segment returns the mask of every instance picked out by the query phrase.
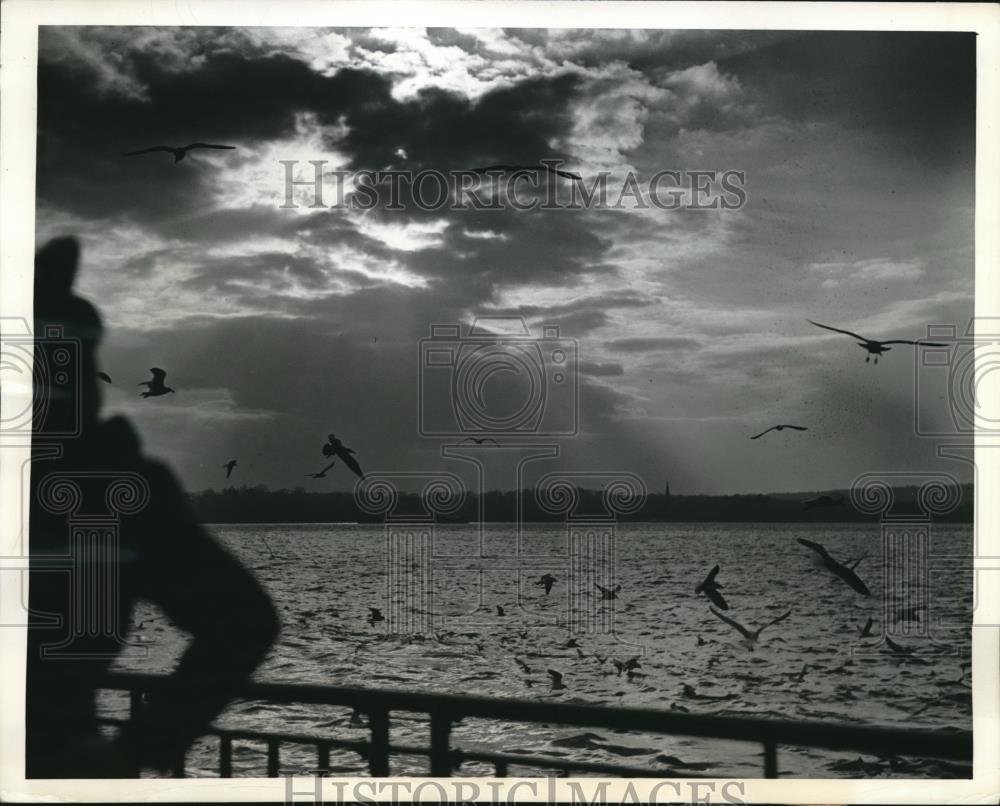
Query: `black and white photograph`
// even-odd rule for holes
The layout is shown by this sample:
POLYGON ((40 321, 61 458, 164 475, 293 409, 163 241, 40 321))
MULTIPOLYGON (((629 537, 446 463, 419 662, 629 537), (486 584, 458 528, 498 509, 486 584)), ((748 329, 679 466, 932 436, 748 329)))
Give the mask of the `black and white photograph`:
POLYGON ((998 400, 997 145, 984 135, 984 86, 997 95, 999 9, 971 4, 929 24, 916 5, 860 9, 811 24, 803 5, 732 3, 733 17, 657 3, 481 3, 394 4, 334 3, 241 16, 240 4, 163 4, 65 3, 65 16, 14 1, 4 34, 3 473, 3 670, 21 707, 3 714, 3 789, 19 797, 187 790, 220 778, 268 788, 215 790, 205 800, 254 790, 284 801, 406 800, 754 803, 768 781, 830 784, 767 802, 874 802, 999 794, 996 725, 1000 562, 989 492, 998 400))

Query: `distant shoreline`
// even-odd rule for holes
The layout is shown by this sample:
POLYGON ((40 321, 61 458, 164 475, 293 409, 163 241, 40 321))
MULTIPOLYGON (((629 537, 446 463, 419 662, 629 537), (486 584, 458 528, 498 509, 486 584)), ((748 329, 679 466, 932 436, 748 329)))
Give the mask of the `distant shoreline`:
MULTIPOLYGON (((633 511, 613 513, 616 523, 767 523, 771 524, 872 523, 880 520, 880 513, 870 514, 853 508, 849 491, 837 490, 817 493, 723 496, 651 494, 633 511), (824 496, 837 502, 823 506, 806 503, 824 496)), ((349 524, 384 523, 386 514, 362 510, 351 492, 314 492, 303 489, 277 490, 246 486, 188 494, 193 507, 201 522, 221 524, 349 524)), ((517 523, 562 523, 571 511, 545 511, 535 500, 533 490, 517 492, 492 491, 480 496, 471 493, 442 515, 415 493, 400 493, 391 513, 394 520, 430 521, 440 524, 517 523)), ((585 522, 609 518, 601 490, 578 489, 569 520, 585 522)), ((931 516, 934 523, 974 523, 974 490, 971 484, 958 487, 954 509, 945 514, 931 516)), ((893 488, 893 517, 921 519, 925 516, 919 502, 918 487, 893 488)))

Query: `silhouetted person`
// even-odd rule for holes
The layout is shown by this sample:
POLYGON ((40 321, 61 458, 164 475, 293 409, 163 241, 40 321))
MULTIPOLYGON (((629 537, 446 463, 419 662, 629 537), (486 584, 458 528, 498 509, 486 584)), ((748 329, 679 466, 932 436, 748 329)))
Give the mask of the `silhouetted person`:
POLYGON ((67 372, 36 373, 30 524, 30 621, 28 635, 26 725, 26 776, 40 778, 135 777, 142 766, 168 771, 220 711, 269 650, 279 628, 275 607, 253 577, 199 525, 190 510, 182 488, 167 467, 142 456, 137 434, 124 417, 101 422, 96 353, 103 329, 95 307, 72 292, 80 250, 75 238, 51 240, 35 257, 35 358, 55 368, 69 346, 74 358, 67 372), (114 743, 100 738, 95 717, 95 689, 120 650, 132 607, 139 598, 153 602, 192 639, 163 690, 147 696, 142 721, 125 729, 114 743), (69 556, 99 573, 94 578, 118 578, 113 593, 81 609, 79 596, 94 590, 72 586, 70 573, 45 569, 45 560, 69 556), (92 528, 71 539, 71 518, 107 510, 118 502, 117 541, 108 542, 92 528), (134 489, 148 488, 138 502, 114 498, 115 479, 127 479, 134 489), (79 491, 77 502, 59 497, 50 482, 65 478, 79 491))

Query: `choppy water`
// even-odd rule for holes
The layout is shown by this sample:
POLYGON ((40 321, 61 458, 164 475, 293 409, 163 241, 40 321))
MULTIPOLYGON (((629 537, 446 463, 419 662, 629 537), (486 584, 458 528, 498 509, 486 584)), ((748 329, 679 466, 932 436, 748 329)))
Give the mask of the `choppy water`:
MULTIPOLYGON (((612 604, 590 595, 575 599, 573 615, 592 629, 567 648, 568 589, 563 525, 526 526, 520 545, 534 557, 518 560, 513 525, 495 523, 484 528, 489 559, 479 561, 478 526, 437 526, 428 597, 417 587, 387 591, 387 545, 384 527, 372 525, 218 525, 213 531, 265 584, 283 615, 282 637, 258 675, 259 679, 473 694, 539 700, 643 707, 691 712, 918 728, 971 729, 971 677, 961 666, 969 658, 972 603, 971 530, 968 526, 934 526, 929 564, 927 626, 883 618, 882 541, 878 525, 624 524, 617 527, 615 574, 622 590, 612 604), (755 651, 749 652, 734 629, 715 618, 694 588, 716 562, 731 616, 752 629, 791 609, 788 619, 763 632, 755 651), (864 557, 857 571, 873 593, 867 599, 815 565, 810 551, 796 542, 798 536, 820 542, 841 562, 864 557), (438 638, 387 633, 386 624, 368 622, 369 606, 406 619, 433 617, 438 638), (883 628, 919 657, 903 661, 880 640, 883 628), (612 662, 638 655, 641 667, 632 677, 617 673, 612 662), (559 579, 549 596, 533 582, 547 570, 559 579), (552 691, 547 669, 562 673, 566 689, 552 691), (872 616, 874 637, 860 640, 857 627, 872 616)), ((760 777, 763 765, 758 744, 468 720, 455 728, 454 743, 464 749, 520 751, 653 768, 689 769, 699 775, 760 777)), ((938 777, 968 774, 966 769, 938 763, 911 762, 854 753, 780 748, 781 774, 817 777, 890 775, 938 777)), ((236 702, 219 721, 228 726, 357 739, 368 736, 363 726, 351 725, 349 709, 236 702)), ((153 607, 140 606, 132 635, 149 649, 147 657, 119 661, 118 668, 152 672, 169 671, 185 640, 153 607)), ((392 742, 426 745, 429 731, 423 716, 393 715, 392 742)), ((265 754, 261 744, 239 742, 234 749, 234 774, 264 774, 265 754)), ((191 774, 214 774, 218 762, 214 743, 207 739, 188 755, 191 774)), ((282 748, 282 768, 313 769, 314 750, 282 748)), ((333 774, 367 774, 365 765, 355 754, 332 754, 333 774)), ((392 774, 426 774, 426 759, 393 758, 392 774)), ((890 613, 923 591, 918 579, 905 595, 894 590, 886 605, 890 613)), ((414 581, 419 575, 420 556, 393 559, 414 581)), ((123 702, 110 694, 104 701, 109 712, 121 715, 123 702)), ((465 764, 462 775, 490 775, 491 769, 465 764)), ((511 774, 542 774, 527 767, 511 774)))

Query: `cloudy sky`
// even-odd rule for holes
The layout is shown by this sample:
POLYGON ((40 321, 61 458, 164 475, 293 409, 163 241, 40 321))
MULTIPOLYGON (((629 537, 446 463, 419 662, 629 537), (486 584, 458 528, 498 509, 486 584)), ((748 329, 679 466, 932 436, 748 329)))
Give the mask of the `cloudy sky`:
MULTIPOLYGON (((224 485, 223 461, 238 458, 235 482, 350 490, 354 479, 340 466, 322 482, 303 478, 324 464, 318 447, 335 430, 371 471, 460 470, 439 456, 442 440, 420 438, 418 427, 419 344, 434 324, 471 322, 477 315, 522 316, 537 334, 548 324, 579 343, 579 435, 560 444, 563 469, 637 472, 654 491, 668 479, 674 492, 767 492, 845 487, 862 472, 943 470, 965 477, 961 465, 935 458, 936 442, 914 435, 914 384, 940 423, 948 387, 937 372, 915 371, 913 348, 898 346, 874 367, 851 339, 812 327, 809 318, 884 339, 925 337, 928 324, 965 325, 973 311, 974 35, 951 34, 489 29, 43 28, 39 42, 37 240, 74 232, 85 243, 79 290, 97 303, 108 327, 101 362, 113 378, 105 408, 135 418, 150 453, 168 459, 191 490, 224 485), (557 157, 588 179, 603 171, 647 179, 659 170, 745 171, 748 203, 739 210, 418 210, 284 209, 283 160, 326 160, 329 170, 450 169, 535 161, 557 157), (167 153, 123 159, 120 153, 157 144, 183 145, 193 141, 230 143, 236 151, 197 151, 175 166, 167 153), (136 385, 152 366, 165 368, 176 395, 141 401, 136 385), (748 436, 776 422, 802 423, 811 429, 749 441, 748 436)), ((518 380, 496 375, 486 393, 504 397, 518 380)), ((489 486, 514 486, 500 465, 489 486)))

